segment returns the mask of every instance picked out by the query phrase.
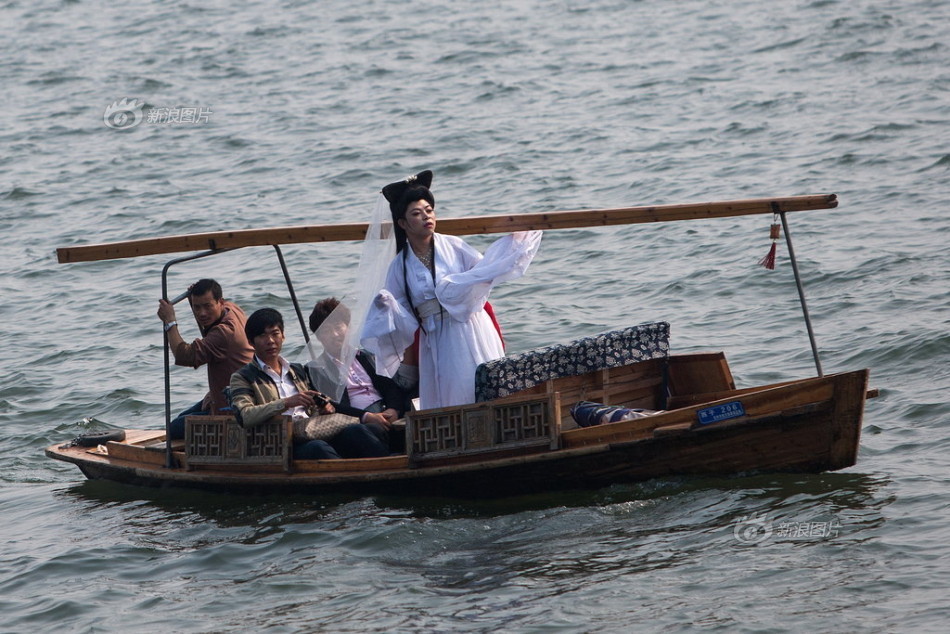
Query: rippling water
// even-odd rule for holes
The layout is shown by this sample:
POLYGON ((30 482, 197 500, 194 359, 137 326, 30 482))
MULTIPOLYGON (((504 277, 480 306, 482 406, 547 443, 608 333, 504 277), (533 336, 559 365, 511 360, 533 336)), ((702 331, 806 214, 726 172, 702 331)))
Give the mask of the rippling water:
MULTIPOLYGON (((945 136, 950 117, 950 24, 945 3, 812 0, 766 5, 752 2, 374 2, 101 3, 2 2, 0 142, 0 307, 5 343, 0 349, 3 546, 0 550, 0 595, 5 631, 607 631, 711 629, 725 631, 940 631, 950 614, 945 597, 948 582, 948 317, 950 158, 945 136), (86 430, 86 416, 117 426, 157 427, 163 414, 161 333, 155 314, 164 257, 58 265, 55 247, 232 228, 365 221, 382 183, 430 167, 442 217, 835 192, 840 208, 788 215, 826 373, 868 367, 881 397, 869 402, 858 465, 837 474, 664 480, 601 490, 485 502, 408 498, 255 498, 140 489, 84 480, 76 468, 44 458, 43 447, 86 430), (107 127, 105 110, 126 97, 157 117, 124 130, 107 127), (742 543, 740 528, 769 517, 776 531, 757 545, 742 543)), ((527 277, 498 289, 494 298, 511 352, 658 318, 672 322, 673 351, 725 350, 742 385, 811 375, 814 369, 783 244, 775 272, 755 266, 768 248, 768 216, 701 222, 550 232, 527 277)), ((270 254, 262 248, 172 269, 172 294, 199 275, 213 274, 243 306, 289 308, 270 254)), ((291 246, 286 251, 303 303, 349 289, 359 249, 353 244, 291 246)), ((204 373, 175 369, 175 407, 191 403, 202 388, 204 373)))

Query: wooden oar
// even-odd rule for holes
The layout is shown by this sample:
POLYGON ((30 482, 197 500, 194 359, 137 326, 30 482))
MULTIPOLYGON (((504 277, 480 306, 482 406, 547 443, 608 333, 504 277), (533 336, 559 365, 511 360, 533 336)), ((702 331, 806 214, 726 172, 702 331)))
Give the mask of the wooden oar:
MULTIPOLYGON (((787 212, 834 208, 838 205, 835 193, 818 195, 606 209, 600 209, 438 219, 439 233, 458 235, 500 233, 538 229, 545 230, 713 218, 780 212, 787 212)), ((181 252, 238 248, 256 246, 319 242, 363 240, 368 227, 367 223, 298 226, 214 232, 59 248, 57 254, 60 263, 114 259, 181 252)))

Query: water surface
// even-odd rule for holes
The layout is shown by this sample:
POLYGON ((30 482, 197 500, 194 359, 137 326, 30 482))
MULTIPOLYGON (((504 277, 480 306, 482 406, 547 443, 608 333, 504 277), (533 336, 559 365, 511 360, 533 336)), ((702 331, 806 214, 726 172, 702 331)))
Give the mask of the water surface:
MULTIPOLYGON (((0 551, 0 599, 7 631, 624 631, 861 631, 939 631, 946 620, 948 429, 947 207, 950 197, 948 20, 944 3, 814 0, 764 7, 752 2, 443 2, 246 2, 232 3, 151 2, 134 6, 75 1, 3 2, 0 186, 0 309, 6 341, 0 350, 3 547, 0 551), (161 329, 155 313, 165 257, 60 265, 56 247, 224 229, 366 221, 382 184, 430 167, 441 216, 534 212, 834 192, 842 202, 837 210, 788 214, 825 372, 868 367, 881 396, 868 403, 858 465, 836 474, 657 480, 637 485, 484 502, 420 498, 253 497, 142 489, 84 480, 75 467, 45 459, 42 449, 98 425, 157 427, 163 414, 161 329), (105 125, 106 109, 124 98, 140 102, 144 120, 124 131, 105 125), (766 541, 744 544, 736 529, 765 516, 776 529, 766 541)), ((740 385, 810 376, 814 369, 784 244, 773 272, 755 265, 768 249, 769 216, 549 232, 529 274, 492 295, 512 353, 645 321, 670 321, 673 351, 725 350, 740 385)), ((171 294, 210 274, 247 310, 268 305, 290 312, 271 251, 255 248, 172 269, 171 294)), ((286 253, 303 302, 346 293, 352 284, 358 244, 288 246, 286 253)), ((203 388, 203 371, 174 370, 174 408, 192 403, 203 388)), ((491 237, 469 240, 484 250, 491 237)))

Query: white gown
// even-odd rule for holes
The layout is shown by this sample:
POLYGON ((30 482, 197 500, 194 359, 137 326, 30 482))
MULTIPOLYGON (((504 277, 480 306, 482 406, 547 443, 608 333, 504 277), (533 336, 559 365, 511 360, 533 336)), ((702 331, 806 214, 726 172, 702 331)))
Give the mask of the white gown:
POLYGON ((419 371, 420 407, 425 409, 472 403, 475 395, 474 376, 479 363, 504 356, 502 342, 484 306, 494 285, 522 276, 536 253, 541 241, 540 230, 507 235, 491 245, 484 256, 461 239, 450 235, 435 234, 435 279, 407 245, 390 264, 384 288, 370 307, 362 334, 362 346, 374 354, 377 361, 377 372, 391 378, 398 368, 404 351, 412 343, 419 324, 406 297, 407 286, 414 307, 418 308, 428 300, 437 300, 443 309, 422 319, 419 350, 419 371), (405 260, 406 284, 403 275, 404 256, 405 260))

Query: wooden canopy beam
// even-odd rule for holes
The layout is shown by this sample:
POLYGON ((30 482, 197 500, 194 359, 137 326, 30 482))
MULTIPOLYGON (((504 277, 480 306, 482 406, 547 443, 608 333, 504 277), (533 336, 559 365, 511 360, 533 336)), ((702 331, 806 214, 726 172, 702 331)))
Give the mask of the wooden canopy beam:
MULTIPOLYGON (((453 218, 439 218, 438 231, 445 234, 462 235, 500 233, 538 229, 546 230, 714 218, 771 213, 835 208, 838 203, 835 193, 817 195, 634 207, 453 218)), ((60 263, 104 260, 193 251, 229 249, 257 246, 339 241, 359 241, 364 239, 368 223, 311 225, 212 232, 58 248, 57 256, 60 263)))

